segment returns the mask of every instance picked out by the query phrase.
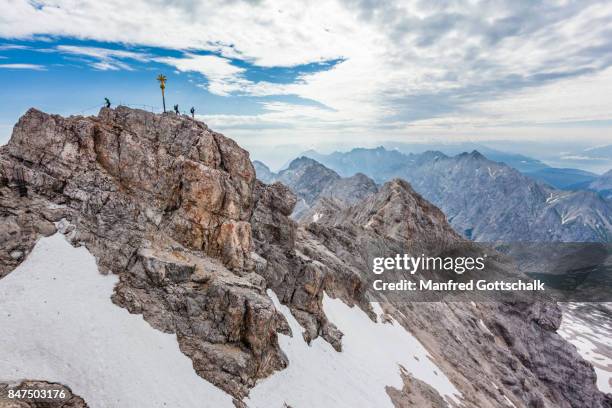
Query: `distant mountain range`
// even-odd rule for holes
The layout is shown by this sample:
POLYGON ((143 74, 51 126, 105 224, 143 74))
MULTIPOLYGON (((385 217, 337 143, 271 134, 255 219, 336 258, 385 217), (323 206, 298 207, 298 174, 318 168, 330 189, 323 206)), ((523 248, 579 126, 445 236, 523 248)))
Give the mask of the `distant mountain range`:
MULTIPOLYGON (((567 173, 567 170, 579 169, 584 171, 600 174, 612 168, 612 145, 601 146, 586 148, 577 145, 557 143, 553 146, 549 143, 545 143, 501 141, 493 142, 480 143, 468 142, 446 143, 415 143, 393 142, 381 142, 382 146, 390 150, 398 150, 403 153, 422 153, 426 151, 439 151, 447 155, 452 156, 465 152, 478 151, 492 161, 502 162, 524 173, 536 173, 541 170, 549 168, 555 169, 562 173, 567 173)), ((555 184, 555 178, 542 180, 558 188, 563 187, 555 184)), ((547 177, 546 172, 541 177, 547 177)))
POLYGON ((313 159, 305 157, 301 157, 291 162, 288 168, 277 173, 273 173, 265 164, 257 161, 253 163, 258 177, 263 182, 270 183, 278 181, 291 188, 298 198, 292 217, 296 219, 314 216, 316 220, 322 213, 326 213, 332 209, 346 208, 362 200, 368 196, 378 191, 376 184, 372 179, 361 173, 354 174, 350 177, 342 177, 332 170, 313 159), (313 206, 319 209, 313 210, 313 206))
MULTIPOLYGON (((372 178, 374 182, 380 184, 395 178, 401 178, 409 181, 415 190, 444 211, 455 230, 468 238, 478 241, 551 241, 576 242, 612 242, 612 203, 595 192, 583 191, 564 191, 534 180, 505 164, 492 161, 476 151, 450 157, 440 152, 426 152, 419 154, 408 154, 380 147, 373 149, 358 148, 345 153, 338 152, 328 155, 306 152, 314 159, 335 172, 336 176, 328 175, 334 183, 360 172, 372 178)), ((296 218, 311 221, 337 209, 339 203, 320 193, 329 185, 321 175, 326 173, 316 162, 300 158, 292 162, 288 169, 279 173, 275 178, 292 188, 310 209, 302 209, 296 218), (300 191, 306 184, 299 178, 315 170, 319 181, 310 184, 308 195, 300 191)), ((606 185, 602 179, 601 186, 606 185)))
MULTIPOLYGON (((453 156, 464 152, 477 151, 492 161, 505 164, 536 180, 546 183, 553 187, 560 189, 583 189, 585 185, 596 179, 600 176, 593 172, 572 168, 561 168, 551 167, 537 159, 519 154, 505 152, 474 143, 440 144, 426 144, 385 143, 385 147, 379 147, 375 149, 363 149, 367 150, 386 150, 385 157, 390 157, 393 162, 403 160, 402 154, 411 157, 430 152, 438 152, 448 156, 453 156), (424 146, 432 148, 428 150, 423 150, 424 146)), ((312 149, 301 154, 301 156, 311 157, 322 161, 336 158, 340 161, 342 153, 336 152, 326 156, 330 159, 322 159, 320 154, 312 149)), ((354 149, 350 152, 354 155, 359 154, 358 149, 354 149)))
POLYGON ((534 179, 548 184, 556 188, 563 189, 581 189, 580 185, 587 185, 595 180, 600 176, 594 173, 582 170, 569 168, 560 168, 546 167, 546 168, 523 173, 534 179))
POLYGON ((483 154, 492 161, 505 163, 514 168, 522 172, 534 172, 545 169, 550 168, 548 165, 537 159, 525 155, 498 150, 479 143, 474 143, 466 142, 447 144, 431 144, 405 143, 390 142, 384 143, 384 147, 390 150, 398 150, 403 153, 407 154, 412 153, 418 154, 428 151, 438 151, 450 156, 476 150, 483 154))

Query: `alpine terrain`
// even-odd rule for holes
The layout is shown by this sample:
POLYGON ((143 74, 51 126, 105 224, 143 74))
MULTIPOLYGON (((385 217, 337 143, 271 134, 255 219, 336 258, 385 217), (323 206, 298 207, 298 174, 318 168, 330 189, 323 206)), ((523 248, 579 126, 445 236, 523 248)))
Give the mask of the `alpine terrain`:
MULTIPOLYGON (((406 154, 381 148, 372 149, 354 149, 348 152, 328 155, 316 155, 319 162, 346 177, 361 171, 379 183, 398 177, 409 182, 415 190, 441 209, 457 232, 470 239, 483 242, 503 241, 508 242, 526 241, 550 242, 612 242, 612 202, 596 192, 559 190, 547 184, 536 181, 504 164, 491 161, 478 152, 464 153, 451 157, 439 152, 427 152, 420 154, 406 154)), ((593 189, 605 190, 605 176, 593 183, 593 189)))
MULTIPOLYGON (((472 302, 459 298, 454 302, 414 302, 368 290, 373 258, 400 253, 418 254, 475 253, 483 250, 454 231, 480 239, 515 239, 522 233, 537 238, 538 228, 557 228, 559 238, 601 239, 609 228, 608 205, 594 193, 565 193, 526 180, 506 166, 491 163, 477 153, 450 158, 433 154, 413 158, 421 163, 402 168, 377 160, 387 172, 376 177, 380 187, 365 176, 336 172, 302 158, 267 184, 257 179, 249 154, 233 141, 191 117, 119 107, 102 109, 97 116, 66 118, 31 109, 16 123, 9 144, 0 147, 0 321, 3 337, 0 348, 0 406, 48 407, 48 401, 17 401, 7 396, 15 387, 43 384, 66 390, 60 406, 101 408, 196 407, 514 407, 595 408, 612 407, 612 396, 598 387, 596 371, 559 332, 563 312, 555 302, 472 302), (324 198, 338 207, 317 222, 297 223, 291 216, 299 200, 307 211, 324 198), (485 221, 505 210, 491 205, 503 199, 511 209, 493 231, 485 221), (539 214, 537 227, 513 218, 522 211, 539 214), (480 174, 476 180, 462 181, 462 168, 480 174), (436 205, 447 211, 452 224, 436 205)), ((513 268, 502 255, 491 253, 490 277, 506 276, 513 268)))

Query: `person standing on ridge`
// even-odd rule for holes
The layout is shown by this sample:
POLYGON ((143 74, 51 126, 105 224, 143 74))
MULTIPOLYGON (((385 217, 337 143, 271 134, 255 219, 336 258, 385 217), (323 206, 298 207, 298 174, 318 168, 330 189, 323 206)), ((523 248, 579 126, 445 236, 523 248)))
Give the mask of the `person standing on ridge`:
POLYGON ((174 106, 174 110, 176 114, 176 115, 180 115, 179 106, 180 105, 176 104, 174 106))
POLYGON ((111 107, 111 103, 109 99, 106 97, 104 98, 105 102, 105 106, 106 108, 110 108, 111 107))
POLYGON ((194 117, 195 113, 195 108, 193 107, 191 107, 190 112, 192 116, 192 119, 196 118, 194 117))

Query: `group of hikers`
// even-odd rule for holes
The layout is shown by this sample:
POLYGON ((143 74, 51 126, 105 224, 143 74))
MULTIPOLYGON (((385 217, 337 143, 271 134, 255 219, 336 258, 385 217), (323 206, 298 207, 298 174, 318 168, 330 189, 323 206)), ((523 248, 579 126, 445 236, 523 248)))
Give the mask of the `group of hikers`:
MULTIPOLYGON (((110 108, 111 106, 111 101, 108 99, 110 98, 105 97, 104 100, 104 105, 106 108, 110 108)), ((175 103, 174 108, 174 112, 178 115, 180 115, 179 105, 175 103)), ((190 111, 192 118, 195 118, 195 107, 191 107, 190 111)))
MULTIPOLYGON (((167 79, 164 75, 160 74, 157 78, 157 80, 160 84, 160 88, 162 92, 163 109, 164 113, 166 112, 165 103, 165 84, 167 79)), ((104 97, 104 103, 105 107, 110 108, 111 106, 111 102, 108 97, 104 97)), ((175 103, 174 107, 174 111, 176 115, 180 115, 179 105, 175 103)), ((195 107, 191 107, 190 111, 192 118, 195 118, 195 107)))

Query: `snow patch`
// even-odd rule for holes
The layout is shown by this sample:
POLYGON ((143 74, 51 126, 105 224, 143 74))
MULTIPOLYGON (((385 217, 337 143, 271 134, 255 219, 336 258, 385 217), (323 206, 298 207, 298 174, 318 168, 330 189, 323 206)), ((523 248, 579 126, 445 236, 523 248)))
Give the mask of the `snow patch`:
POLYGON ((494 336, 493 335, 486 325, 482 319, 479 319, 478 322, 479 327, 486 333, 492 336, 494 336))
POLYGON ((196 375, 189 359, 180 352, 175 335, 166 334, 154 329, 139 315, 134 315, 112 303, 110 297, 118 280, 116 276, 99 274, 94 257, 84 247, 73 248, 60 233, 38 241, 26 261, 0 281, 0 325, 2 336, 0 347, 0 380, 39 379, 63 383, 85 399, 91 408, 210 407, 233 407, 231 396, 196 375))
MULTIPOLYGON (((461 394, 439 368, 432 361, 427 351, 417 339, 396 322, 388 323, 375 323, 358 307, 351 308, 338 299, 323 298, 324 313, 344 334, 342 352, 338 353, 324 339, 318 338, 309 345, 302 338, 303 329, 292 315, 288 308, 280 303, 273 291, 267 291, 277 309, 286 317, 294 337, 279 335, 279 343, 289 360, 288 368, 261 381, 251 392, 249 400, 245 401, 252 408, 281 407, 285 404, 295 407, 394 407, 385 390, 386 385, 400 389, 404 386, 400 376, 400 365, 417 378, 429 384, 445 397, 458 403, 461 394)), ((374 302, 373 307, 378 316, 383 310, 374 302)))
POLYGON ((597 311, 593 311, 589 312, 588 316, 584 316, 581 310, 580 304, 567 304, 564 309, 562 323, 558 331, 561 336, 574 345, 581 356, 592 364, 595 370, 597 378, 597 385, 600 391, 607 393, 612 393, 612 324, 609 316, 605 316, 597 311))

